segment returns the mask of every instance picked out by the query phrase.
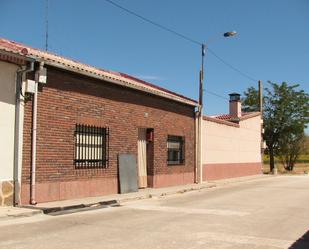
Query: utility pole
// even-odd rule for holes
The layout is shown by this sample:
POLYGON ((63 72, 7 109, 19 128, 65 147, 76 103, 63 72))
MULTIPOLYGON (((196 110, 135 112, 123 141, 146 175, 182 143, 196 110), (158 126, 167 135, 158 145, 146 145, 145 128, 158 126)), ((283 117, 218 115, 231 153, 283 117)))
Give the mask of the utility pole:
POLYGON ((261 117, 261 143, 260 147, 261 153, 261 161, 263 164, 264 148, 264 142, 263 135, 264 131, 263 118, 263 85, 261 80, 259 80, 258 82, 258 86, 259 102, 259 110, 261 117))
MULTIPOLYGON (((202 145, 202 131, 203 109, 203 103, 204 81, 204 60, 207 47, 207 43, 202 43, 201 46, 202 53, 200 54, 202 55, 201 66, 199 77, 199 104, 197 114, 197 122, 196 127, 197 125, 196 150, 196 180, 195 178, 196 183, 202 183, 203 181, 203 171, 202 152, 203 154, 202 145)), ((231 37, 236 35, 238 33, 235 31, 229 31, 231 32, 226 32, 222 35, 225 37, 231 37)))
POLYGON ((49 18, 48 14, 49 0, 46 0, 46 6, 45 21, 45 26, 46 30, 44 31, 46 31, 45 36, 45 50, 48 51, 48 35, 49 29, 48 16, 49 18))
POLYGON ((202 184, 203 180, 203 171, 202 166, 203 168, 202 155, 202 129, 203 109, 203 105, 204 77, 204 61, 206 49, 206 45, 204 44, 203 43, 201 47, 202 51, 202 56, 200 73, 199 78, 199 99, 198 120, 197 139, 198 143, 197 150, 197 182, 202 184))
POLYGON ((263 116, 263 85, 261 80, 258 81, 259 95, 259 110, 261 114, 262 118, 263 116))

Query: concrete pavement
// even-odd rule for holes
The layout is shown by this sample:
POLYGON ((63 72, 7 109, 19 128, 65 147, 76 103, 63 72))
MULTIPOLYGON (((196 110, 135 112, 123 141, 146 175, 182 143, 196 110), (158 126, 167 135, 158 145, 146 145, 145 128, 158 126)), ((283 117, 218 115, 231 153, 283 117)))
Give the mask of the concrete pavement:
POLYGON ((4 207, 0 207, 0 222, 11 218, 15 218, 28 217, 39 214, 43 214, 41 210, 37 210, 26 208, 14 207, 10 207, 2 206, 4 207))
POLYGON ((7 206, 0 207, 0 220, 6 220, 10 218, 18 218, 27 217, 43 213, 47 213, 70 212, 86 211, 92 209, 102 208, 125 202, 150 198, 165 196, 193 191, 197 191, 205 188, 209 188, 237 182, 251 181, 252 180, 263 179, 270 176, 262 175, 253 175, 255 176, 250 176, 216 181, 199 184, 192 184, 153 189, 150 188, 146 189, 141 189, 137 192, 124 194, 118 194, 110 195, 67 200, 57 201, 45 203, 40 203, 36 205, 26 205, 17 207, 7 206))
POLYGON ((281 176, 242 182, 229 183, 215 188, 211 188, 179 194, 135 201, 125 202, 119 207, 91 211, 58 216, 39 215, 27 218, 12 220, 0 223, 0 249, 57 248, 61 249, 72 248, 137 248, 187 248, 204 248, 225 249, 238 248, 263 249, 288 248, 305 249, 309 248, 308 232, 309 228, 309 176, 281 176))
POLYGON ((88 210, 92 208, 96 209, 102 207, 113 206, 113 205, 130 201, 139 200, 164 196, 179 194, 192 191, 198 191, 207 188, 217 187, 223 185, 242 182, 256 180, 262 180, 273 176, 261 175, 254 175, 243 177, 235 178, 213 181, 207 182, 200 184, 193 184, 174 186, 162 188, 151 188, 141 189, 137 192, 130 193, 124 194, 116 194, 104 196, 90 197, 78 199, 64 200, 60 201, 56 201, 44 203, 40 203, 34 206, 32 205, 27 205, 24 207, 28 208, 41 210, 47 214, 73 210, 77 211, 88 210))

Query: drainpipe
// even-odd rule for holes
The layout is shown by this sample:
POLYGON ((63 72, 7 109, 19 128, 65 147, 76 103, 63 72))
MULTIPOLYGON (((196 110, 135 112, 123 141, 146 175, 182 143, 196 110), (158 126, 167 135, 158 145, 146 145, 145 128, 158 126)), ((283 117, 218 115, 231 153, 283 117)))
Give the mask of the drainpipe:
POLYGON ((14 206, 19 205, 20 203, 20 192, 21 184, 19 170, 19 142, 20 126, 20 103, 21 101, 20 96, 22 93, 22 81, 23 75, 34 70, 34 60, 28 64, 26 68, 24 68, 20 67, 16 72, 16 87, 15 108, 15 126, 14 147, 14 167, 13 171, 14 191, 14 206))
POLYGON ((202 153, 202 121, 203 115, 202 106, 199 107, 198 118, 198 152, 197 150, 198 156, 198 183, 200 183, 200 185, 203 181, 203 170, 202 153))
POLYGON ((199 111, 198 109, 195 113, 195 183, 199 183, 199 111))
POLYGON ((30 203, 31 205, 35 205, 37 204, 35 196, 36 192, 35 183, 36 185, 36 155, 37 149, 36 145, 37 139, 37 104, 38 92, 39 72, 43 69, 44 63, 45 62, 40 62, 40 65, 38 70, 36 71, 35 76, 35 91, 33 97, 33 105, 32 126, 32 141, 31 168, 31 174, 30 195, 30 203))

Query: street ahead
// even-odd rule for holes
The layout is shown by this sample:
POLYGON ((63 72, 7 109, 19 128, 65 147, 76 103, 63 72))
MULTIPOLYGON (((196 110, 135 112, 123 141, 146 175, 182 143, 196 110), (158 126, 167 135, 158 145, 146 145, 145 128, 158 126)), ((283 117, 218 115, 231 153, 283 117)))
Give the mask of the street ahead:
POLYGON ((184 248, 188 249, 199 248, 248 248, 252 249, 271 248, 284 248, 309 249, 309 176, 285 176, 281 177, 272 177, 239 183, 230 184, 220 187, 166 197, 125 203, 119 207, 115 207, 58 216, 39 215, 32 217, 0 222, 0 249, 28 249, 37 248, 41 249, 86 248, 92 249, 101 248, 132 248, 136 249, 157 248, 184 248), (299 239, 305 234, 305 238, 299 239))

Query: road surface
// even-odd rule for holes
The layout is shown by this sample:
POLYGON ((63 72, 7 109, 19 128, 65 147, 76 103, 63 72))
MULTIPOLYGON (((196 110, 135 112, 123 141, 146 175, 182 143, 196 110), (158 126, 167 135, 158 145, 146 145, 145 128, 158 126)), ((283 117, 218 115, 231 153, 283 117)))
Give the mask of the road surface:
POLYGON ((255 249, 268 249, 284 248, 309 249, 309 176, 280 176, 229 184, 219 187, 159 198, 124 203, 120 207, 116 207, 56 216, 44 215, 37 215, 32 217, 15 219, 0 222, 0 249, 30 249, 34 248, 45 249, 77 249, 82 248, 97 249, 101 248, 138 249, 156 248, 185 249, 207 248, 222 249, 242 248, 255 249))

